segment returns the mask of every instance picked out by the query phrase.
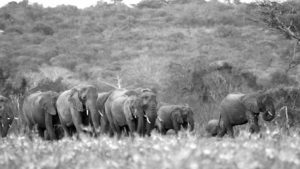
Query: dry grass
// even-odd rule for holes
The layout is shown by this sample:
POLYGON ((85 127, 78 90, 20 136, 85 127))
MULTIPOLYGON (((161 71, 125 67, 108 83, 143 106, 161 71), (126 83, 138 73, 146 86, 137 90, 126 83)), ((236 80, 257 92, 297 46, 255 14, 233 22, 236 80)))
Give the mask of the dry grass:
POLYGON ((154 133, 152 137, 148 138, 140 138, 138 137, 133 140, 129 138, 124 138, 118 140, 104 136, 96 139, 88 137, 85 137, 80 141, 73 139, 65 139, 54 142, 43 141, 37 137, 33 141, 21 136, 10 136, 0 141, 0 163, 1 169, 26 168, 45 168, 49 169, 56 168, 72 169, 77 168, 109 168, 136 169, 140 168, 147 169, 160 168, 164 169, 187 168, 193 169, 202 168, 244 168, 299 168, 300 164, 300 140, 297 135, 287 136, 271 133, 272 134, 263 133, 260 137, 254 135, 250 136, 245 132, 240 132, 239 136, 235 139, 226 138, 208 138, 200 136, 191 135, 181 132, 178 137, 173 135, 161 136, 154 133))

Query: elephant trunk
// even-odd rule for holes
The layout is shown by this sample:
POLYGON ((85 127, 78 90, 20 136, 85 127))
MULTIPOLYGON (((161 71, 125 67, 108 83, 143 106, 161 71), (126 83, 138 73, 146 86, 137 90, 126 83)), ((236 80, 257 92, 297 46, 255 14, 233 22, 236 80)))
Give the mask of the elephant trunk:
POLYGON ((265 121, 272 121, 275 117, 275 109, 274 108, 270 110, 266 110, 263 114, 263 116, 262 116, 265 121))
POLYGON ((144 128, 143 130, 144 126, 144 115, 143 117, 144 113, 140 113, 142 114, 138 117, 138 120, 137 131, 140 136, 143 136, 144 134, 144 128))
POLYGON ((92 102, 87 102, 87 104, 86 108, 90 122, 89 122, 92 126, 93 132, 95 132, 99 130, 100 124, 100 114, 97 112, 96 103, 95 101, 90 101, 92 102))
POLYGON ((190 126, 190 131, 192 132, 194 129, 194 120, 191 116, 188 120, 188 122, 190 126))
POLYGON ((157 106, 158 105, 154 104, 146 111, 146 118, 148 118, 146 125, 146 133, 149 137, 150 135, 152 130, 155 126, 155 121, 157 117, 157 106))

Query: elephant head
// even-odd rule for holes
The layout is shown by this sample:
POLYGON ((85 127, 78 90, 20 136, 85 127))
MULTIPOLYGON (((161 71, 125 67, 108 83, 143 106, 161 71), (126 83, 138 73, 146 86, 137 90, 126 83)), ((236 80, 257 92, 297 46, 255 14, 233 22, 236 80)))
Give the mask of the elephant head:
POLYGON ((79 112, 82 112, 83 110, 83 105, 79 98, 79 92, 78 90, 73 88, 74 89, 71 89, 70 97, 68 99, 69 103, 70 101, 73 106, 73 108, 79 112))
POLYGON ((50 91, 46 93, 48 94, 46 95, 42 95, 38 96, 36 101, 41 107, 45 112, 51 115, 55 115, 57 114, 56 105, 56 101, 58 97, 58 93, 50 91))
POLYGON ((124 105, 129 108, 129 120, 133 120, 136 119, 137 121, 138 126, 137 131, 139 135, 143 135, 143 127, 140 126, 144 126, 144 118, 145 114, 142 108, 142 100, 137 97, 138 96, 133 95, 131 96, 129 96, 126 102, 128 102, 124 105))
POLYGON ((174 111, 173 111, 171 115, 173 120, 174 120, 178 123, 176 124, 183 124, 183 120, 182 115, 179 109, 178 109, 174 111))
MULTIPOLYGON (((155 122, 157 115, 157 100, 156 96, 157 94, 155 90, 147 89, 143 89, 142 91, 141 89, 141 93, 139 96, 141 103, 142 110, 144 111, 146 124, 145 129, 147 131, 145 131, 148 136, 150 136, 151 131, 155 126, 155 122)), ((142 126, 141 124, 140 128, 142 126)), ((139 124, 138 127, 139 129, 139 124)))
POLYGON ((272 121, 275 117, 275 108, 272 97, 271 97, 267 95, 263 95, 262 97, 258 99, 258 103, 259 111, 264 113, 263 114, 262 116, 265 121, 272 121))
POLYGON ((89 119, 90 120, 91 120, 93 128, 94 129, 98 128, 99 127, 99 123, 96 118, 98 112, 97 111, 97 103, 96 105, 98 94, 97 95, 97 90, 94 86, 88 85, 81 85, 83 86, 78 86, 71 89, 71 93, 69 99, 69 100, 73 105, 75 109, 79 112, 85 111, 83 112, 87 113, 84 115, 88 118, 84 118, 81 120, 84 120, 84 123, 90 123, 89 119))
POLYGON ((190 131, 193 131, 194 129, 194 113, 192 109, 192 108, 187 105, 183 106, 182 107, 182 112, 181 112, 183 119, 184 123, 186 123, 185 126, 182 127, 187 128, 187 124, 191 125, 190 126, 190 131))
POLYGON ((257 93, 252 94, 248 95, 245 95, 245 97, 243 97, 241 101, 245 105, 246 109, 254 113, 263 113, 262 116, 265 121, 270 121, 274 119, 275 117, 275 108, 272 97, 266 94, 263 93, 265 92, 259 92, 257 93))

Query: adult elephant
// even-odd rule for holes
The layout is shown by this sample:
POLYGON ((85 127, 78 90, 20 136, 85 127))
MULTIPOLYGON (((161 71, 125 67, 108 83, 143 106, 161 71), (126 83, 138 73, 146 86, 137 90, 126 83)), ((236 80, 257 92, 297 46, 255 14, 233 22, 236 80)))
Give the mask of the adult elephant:
POLYGON ((165 135, 168 130, 170 129, 174 129, 175 133, 177 134, 180 129, 181 125, 183 124, 182 111, 181 107, 180 107, 176 105, 166 105, 168 106, 164 106, 160 107, 157 113, 156 125, 158 129, 161 134, 165 135))
POLYGON ((14 117, 14 115, 12 109, 11 101, 7 98, 1 95, 0 96, 0 136, 2 137, 6 137, 10 126, 12 124, 14 117))
POLYGON ((140 136, 144 136, 146 134, 150 135, 151 129, 152 128, 151 121, 152 121, 154 125, 154 121, 152 118, 156 117, 156 111, 157 104, 156 97, 156 93, 149 89, 125 90, 127 89, 117 89, 112 92, 108 98, 105 104, 105 110, 111 128, 113 132, 118 134, 118 137, 120 137, 121 131, 121 126, 128 126, 130 132, 136 131, 140 136))
POLYGON ((101 133, 109 134, 112 135, 112 131, 109 125, 109 123, 106 112, 105 111, 105 103, 109 96, 110 96, 111 92, 101 92, 103 93, 98 93, 97 102, 97 109, 99 113, 100 123, 101 129, 101 133))
POLYGON ((233 138, 234 136, 233 126, 238 125, 249 123, 250 127, 249 129, 251 133, 259 132, 258 118, 260 111, 262 114, 262 118, 266 121, 270 121, 274 119, 275 115, 275 110, 272 97, 262 91, 249 94, 235 93, 237 94, 228 94, 222 101, 220 105, 220 116, 219 122, 220 130, 218 134, 219 137, 223 137, 226 132, 229 136, 233 138))
POLYGON ((52 91, 49 91, 45 92, 36 92, 29 95, 24 99, 23 106, 22 110, 23 110, 26 125, 30 131, 31 132, 34 126, 37 125, 39 136, 46 138, 45 131, 46 131, 49 136, 51 140, 53 140, 57 139, 54 129, 54 125, 56 125, 59 123, 58 119, 57 115, 58 116, 56 108, 56 101, 58 97, 58 93, 52 91))
POLYGON ((142 101, 142 110, 143 110, 145 115, 144 118, 145 122, 144 129, 144 134, 148 136, 151 136, 151 132, 155 127, 155 121, 157 117, 157 104, 158 106, 157 99, 157 94, 156 90, 147 88, 145 89, 139 89, 135 90, 138 91, 139 95, 139 97, 142 101))
POLYGON ((67 90, 60 94, 57 100, 56 104, 60 121, 63 129, 65 136, 70 136, 74 130, 74 126, 78 137, 85 130, 87 126, 92 126, 92 132, 95 136, 99 128, 99 118, 97 118, 97 114, 98 114, 96 106, 97 96, 97 90, 95 86, 89 85, 80 85, 67 90))

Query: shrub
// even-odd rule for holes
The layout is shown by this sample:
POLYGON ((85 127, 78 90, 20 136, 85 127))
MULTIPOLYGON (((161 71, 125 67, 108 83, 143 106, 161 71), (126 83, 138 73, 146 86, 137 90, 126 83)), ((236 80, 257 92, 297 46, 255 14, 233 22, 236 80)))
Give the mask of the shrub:
POLYGON ((166 5, 166 1, 162 0, 143 0, 137 4, 137 7, 140 8, 161 8, 165 3, 166 5))
POLYGON ((238 29, 234 26, 228 25, 222 25, 218 26, 215 32, 215 36, 218 37, 222 38, 235 37, 240 35, 241 34, 238 29))
POLYGON ((286 73, 282 71, 277 71, 273 72, 270 76, 271 76, 271 83, 273 86, 284 85, 295 85, 299 83, 295 80, 295 79, 291 77, 286 73))
POLYGON ((5 33, 12 33, 23 34, 24 31, 22 27, 18 26, 10 26, 5 29, 5 33))
POLYGON ((54 34, 54 30, 49 26, 42 23, 40 23, 36 24, 32 29, 32 32, 35 33, 41 33, 45 35, 52 35, 54 34))

